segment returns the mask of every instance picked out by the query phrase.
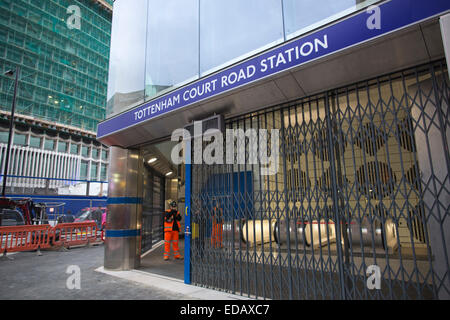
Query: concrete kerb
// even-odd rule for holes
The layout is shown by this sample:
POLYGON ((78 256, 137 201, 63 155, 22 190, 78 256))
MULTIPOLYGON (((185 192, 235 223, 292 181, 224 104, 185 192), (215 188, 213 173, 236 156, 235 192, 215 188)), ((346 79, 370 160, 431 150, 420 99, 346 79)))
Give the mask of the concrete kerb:
POLYGON ((162 290, 169 291, 178 294, 185 295, 192 299, 205 300, 254 300, 250 298, 205 288, 198 287, 193 285, 187 285, 181 280, 160 275, 141 271, 140 270, 122 271, 115 271, 105 270, 103 266, 96 269, 95 271, 127 280, 136 282, 162 290))

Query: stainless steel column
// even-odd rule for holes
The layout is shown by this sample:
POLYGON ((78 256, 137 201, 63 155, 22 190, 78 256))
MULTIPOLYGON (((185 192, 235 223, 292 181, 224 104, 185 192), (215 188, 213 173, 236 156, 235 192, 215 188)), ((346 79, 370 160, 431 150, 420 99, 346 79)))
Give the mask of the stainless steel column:
POLYGON ((116 270, 128 270, 136 268, 140 265, 140 254, 142 211, 142 160, 138 150, 123 149, 119 147, 110 147, 110 160, 108 199, 108 203, 107 226, 106 231, 104 265, 105 269, 116 270))

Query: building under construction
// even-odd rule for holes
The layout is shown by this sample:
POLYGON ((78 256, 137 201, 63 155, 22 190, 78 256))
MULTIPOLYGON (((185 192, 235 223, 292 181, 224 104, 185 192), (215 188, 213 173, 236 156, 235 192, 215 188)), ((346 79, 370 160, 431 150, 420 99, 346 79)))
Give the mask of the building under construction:
POLYGON ((97 123, 105 118, 108 69, 112 13, 112 1, 100 0, 55 1, 1 0, 0 6, 0 157, 2 176, 5 171, 8 136, 13 100, 15 98, 15 114, 12 131, 10 160, 8 164, 6 192, 10 196, 60 195, 106 196, 108 186, 100 181, 106 181, 108 166, 108 149, 95 139, 97 123), (14 94, 14 77, 8 76, 8 71, 19 70, 16 98, 14 94))

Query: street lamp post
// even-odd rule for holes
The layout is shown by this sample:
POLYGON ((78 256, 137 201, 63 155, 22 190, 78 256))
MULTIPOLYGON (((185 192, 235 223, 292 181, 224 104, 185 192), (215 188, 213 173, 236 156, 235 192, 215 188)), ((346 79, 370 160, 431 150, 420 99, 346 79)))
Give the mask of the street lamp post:
MULTIPOLYGON (((3 178, 2 198, 3 197, 5 197, 7 177, 8 173, 9 160, 11 144, 12 136, 12 132, 14 124, 14 115, 15 111, 16 99, 18 84, 19 74, 20 70, 19 66, 16 66, 15 75, 15 80, 13 97, 10 122, 9 128, 9 132, 7 150, 6 154, 4 171, 3 178)), ((5 75, 11 76, 14 74, 14 70, 10 70, 5 73, 5 75)))

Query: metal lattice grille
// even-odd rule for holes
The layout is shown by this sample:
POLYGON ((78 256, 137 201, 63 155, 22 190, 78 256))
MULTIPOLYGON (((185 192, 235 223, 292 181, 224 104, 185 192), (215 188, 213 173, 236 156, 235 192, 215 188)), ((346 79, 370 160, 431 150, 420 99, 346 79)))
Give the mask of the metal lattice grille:
POLYGON ((448 142, 449 138, 449 77, 443 61, 380 77, 259 112, 227 120, 226 129, 257 130, 268 129, 267 141, 256 135, 238 135, 232 146, 245 145, 245 152, 224 153, 224 159, 234 159, 234 163, 207 165, 192 165, 192 225, 191 270, 193 283, 250 296, 275 299, 431 299, 450 297, 449 266, 449 219, 450 195, 448 142), (266 149, 272 155, 271 129, 279 129, 279 160, 276 174, 262 175, 264 165, 251 162, 255 150, 266 149), (380 289, 370 288, 372 266, 379 268, 380 289))

